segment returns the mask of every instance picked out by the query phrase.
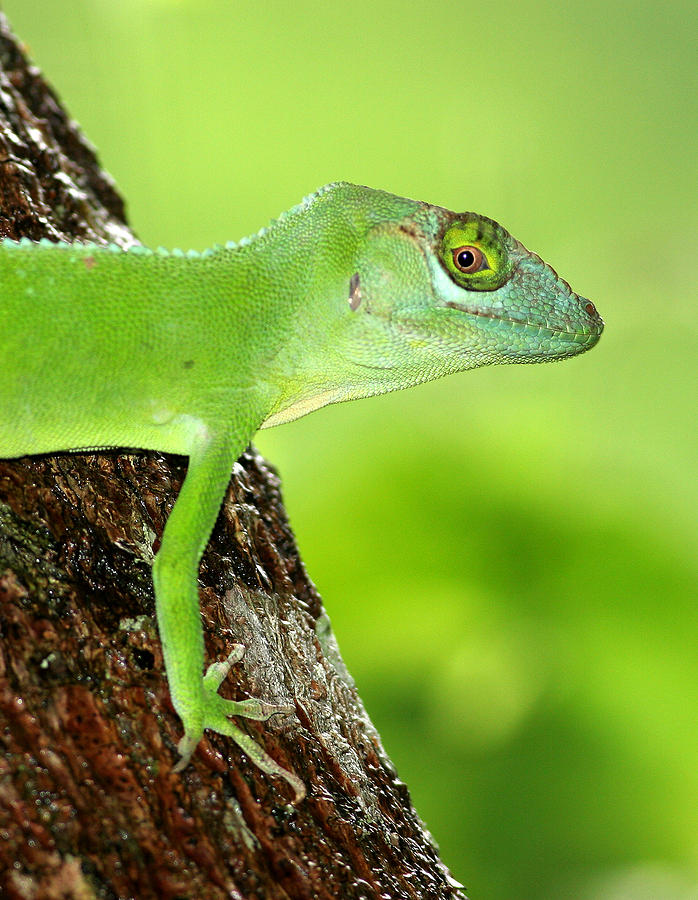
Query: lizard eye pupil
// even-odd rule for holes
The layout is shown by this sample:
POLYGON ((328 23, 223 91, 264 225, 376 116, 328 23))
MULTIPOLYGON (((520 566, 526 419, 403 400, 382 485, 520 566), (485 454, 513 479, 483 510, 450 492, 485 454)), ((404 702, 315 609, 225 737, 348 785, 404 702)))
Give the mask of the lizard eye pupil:
POLYGON ((484 257, 482 252, 479 248, 472 246, 464 246, 453 249, 453 258, 455 266, 462 272, 467 274, 477 272, 483 267, 484 257))
POLYGON ((473 264, 474 260, 474 254, 469 250, 462 250, 458 255, 457 262, 460 267, 468 269, 473 264))

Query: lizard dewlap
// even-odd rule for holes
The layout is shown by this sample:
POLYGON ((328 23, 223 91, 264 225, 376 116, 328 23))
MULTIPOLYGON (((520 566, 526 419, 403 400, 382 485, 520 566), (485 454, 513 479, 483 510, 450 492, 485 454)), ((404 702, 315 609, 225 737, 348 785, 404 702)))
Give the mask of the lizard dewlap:
POLYGON ((189 456, 189 471, 168 521, 153 568, 158 623, 172 699, 184 727, 178 767, 186 765, 206 728, 232 737, 264 771, 286 778, 299 800, 305 792, 301 781, 271 760, 229 717, 264 718, 293 709, 253 700, 235 702, 221 698, 217 689, 241 651, 236 647, 225 662, 213 662, 204 675, 204 649, 197 590, 198 564, 211 532, 236 458, 259 428, 289 421, 327 404, 400 389, 454 372, 488 364, 544 362, 578 354, 595 346, 604 325, 590 300, 579 296, 553 270, 494 221, 470 212, 463 214, 359 186, 339 182, 323 188, 251 238, 198 253, 22 241, 0 243, 0 457, 113 447, 152 449, 189 456))

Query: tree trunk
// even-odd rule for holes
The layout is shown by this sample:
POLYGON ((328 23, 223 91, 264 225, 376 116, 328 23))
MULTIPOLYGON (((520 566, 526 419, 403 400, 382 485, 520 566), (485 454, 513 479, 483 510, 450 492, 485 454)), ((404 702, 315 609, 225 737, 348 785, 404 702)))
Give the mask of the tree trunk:
MULTIPOLYGON (((153 453, 71 454, 0 462, 0 898, 44 898, 412 898, 420 900, 464 897, 448 874, 381 745, 341 659, 320 600, 303 567, 283 509, 276 473, 251 448, 235 466, 226 499, 201 566, 200 585, 208 661, 223 660, 235 640, 244 643, 248 652, 223 685, 229 697, 295 698, 296 716, 241 724, 280 764, 298 774, 307 786, 307 799, 293 808, 289 786, 260 772, 230 740, 208 734, 182 775, 172 774, 181 725, 170 704, 155 619, 150 567, 154 549, 187 467, 185 459, 153 453)), ((126 224, 123 203, 89 146, 36 69, 28 64, 0 13, 0 228, 2 236, 114 242, 124 247, 136 241, 126 224)))

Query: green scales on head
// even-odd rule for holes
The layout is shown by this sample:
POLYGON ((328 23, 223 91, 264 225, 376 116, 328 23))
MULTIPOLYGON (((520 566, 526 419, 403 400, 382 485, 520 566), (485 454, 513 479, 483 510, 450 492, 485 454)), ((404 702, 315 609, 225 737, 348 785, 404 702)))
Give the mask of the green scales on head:
POLYGON ((604 326, 591 301, 575 294, 555 272, 490 219, 470 213, 462 214, 358 186, 340 183, 323 188, 253 237, 199 254, 29 241, 0 243, 0 457, 108 447, 155 449, 189 456, 188 474, 166 526, 153 568, 158 622, 173 703, 184 724, 178 769, 186 765, 206 728, 232 737, 264 771, 286 778, 299 800, 304 794, 303 782, 277 765, 229 717, 265 718, 294 708, 252 700, 237 703, 220 697, 217 688, 242 651, 236 646, 226 662, 211 665, 204 676, 204 649, 197 590, 198 565, 215 521, 234 462, 258 428, 288 421, 327 404, 403 388, 457 371, 488 364, 540 362, 579 354, 596 344, 604 326))

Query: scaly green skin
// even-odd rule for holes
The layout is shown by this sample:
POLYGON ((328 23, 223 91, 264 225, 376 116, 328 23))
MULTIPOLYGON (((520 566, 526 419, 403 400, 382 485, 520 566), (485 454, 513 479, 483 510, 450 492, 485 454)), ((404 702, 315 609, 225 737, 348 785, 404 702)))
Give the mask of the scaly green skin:
POLYGON ((403 388, 450 373, 487 364, 540 362, 579 354, 596 344, 604 326, 592 303, 576 294, 546 265, 491 220, 469 213, 458 215, 447 210, 343 182, 321 189, 254 237, 198 254, 108 247, 4 242, 0 247, 0 457, 106 447, 150 448, 189 456, 188 474, 168 522, 153 567, 158 621, 173 702, 184 726, 178 768, 185 766, 206 728, 232 736, 265 771, 286 777, 301 799, 304 785, 277 765, 227 718, 236 714, 261 719, 290 709, 253 701, 237 703, 220 698, 216 690, 240 652, 236 647, 226 663, 213 665, 202 678, 204 656, 197 588, 198 565, 218 512, 233 464, 258 428, 289 421, 323 405, 403 388), (470 252, 479 261, 477 272, 460 271, 470 252))

